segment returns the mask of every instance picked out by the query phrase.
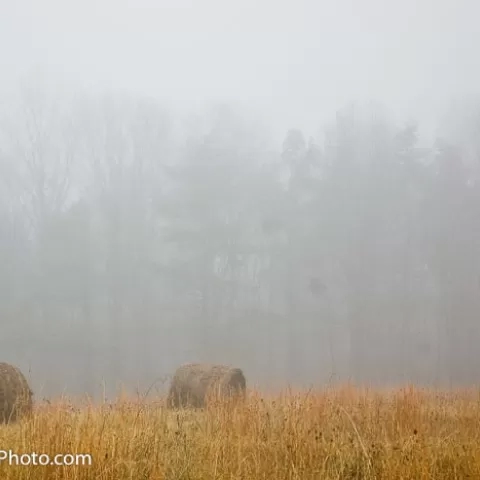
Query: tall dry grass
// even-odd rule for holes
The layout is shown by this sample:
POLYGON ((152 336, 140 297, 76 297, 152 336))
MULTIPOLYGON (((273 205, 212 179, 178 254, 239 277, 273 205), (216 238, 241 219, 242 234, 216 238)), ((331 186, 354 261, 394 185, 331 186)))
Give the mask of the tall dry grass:
POLYGON ((0 449, 11 450, 16 454, 36 452, 53 456, 60 453, 88 453, 92 455, 92 466, 15 466, 0 462, 0 480, 37 479, 130 479, 206 480, 221 479, 302 479, 480 479, 480 391, 439 393, 411 388, 388 392, 362 390, 344 386, 320 393, 292 393, 269 398, 251 392, 245 405, 212 404, 206 411, 172 412, 164 409, 161 403, 120 400, 114 405, 71 407, 65 399, 54 405, 38 405, 32 418, 18 424, 0 427, 0 449))

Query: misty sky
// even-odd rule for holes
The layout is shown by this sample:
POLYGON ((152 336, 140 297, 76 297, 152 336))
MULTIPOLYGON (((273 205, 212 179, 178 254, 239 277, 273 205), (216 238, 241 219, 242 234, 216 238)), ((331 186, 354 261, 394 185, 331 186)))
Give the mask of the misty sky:
POLYGON ((247 0, 235 2, 220 0, 86 0, 74 2, 63 0, 0 0, 0 55, 2 67, 0 78, 2 94, 17 84, 19 77, 39 70, 59 80, 66 79, 87 87, 130 91, 156 96, 183 110, 201 109, 211 101, 232 101, 244 108, 254 108, 281 136, 288 127, 299 126, 308 135, 315 135, 324 122, 333 118, 336 109, 349 100, 380 100, 401 116, 414 115, 425 126, 439 115, 453 95, 473 95, 480 84, 480 61, 475 47, 480 43, 478 24, 480 6, 473 0, 406 0, 395 2, 376 0, 297 1, 247 0))

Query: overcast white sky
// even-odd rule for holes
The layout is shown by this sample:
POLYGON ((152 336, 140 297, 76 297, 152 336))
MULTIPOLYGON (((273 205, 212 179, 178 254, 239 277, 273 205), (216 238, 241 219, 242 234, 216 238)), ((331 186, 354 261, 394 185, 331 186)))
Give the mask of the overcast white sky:
POLYGON ((472 0, 404 0, 397 2, 382 0, 288 0, 243 0, 235 2, 224 0, 86 0, 74 2, 66 0, 0 0, 0 88, 3 92, 15 85, 20 76, 40 67, 46 74, 71 78, 83 85, 105 89, 126 89, 161 98, 180 108, 200 108, 212 100, 230 100, 260 110, 280 133, 292 126, 302 127, 307 135, 314 134, 324 121, 333 118, 336 109, 349 100, 380 100, 401 116, 414 115, 425 125, 438 115, 453 95, 476 94, 480 86, 480 57, 477 50, 480 43, 480 2, 472 0))

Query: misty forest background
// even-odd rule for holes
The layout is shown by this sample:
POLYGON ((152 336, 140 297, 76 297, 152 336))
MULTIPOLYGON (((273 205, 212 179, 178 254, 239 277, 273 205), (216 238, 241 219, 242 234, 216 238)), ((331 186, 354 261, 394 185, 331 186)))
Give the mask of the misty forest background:
POLYGON ((438 140, 420 148, 416 124, 394 122, 386 108, 373 104, 366 107, 344 106, 317 138, 307 139, 300 130, 290 129, 280 145, 274 145, 261 124, 223 105, 176 127, 171 113, 154 100, 121 94, 57 96, 46 89, 21 88, 18 95, 3 102, 0 117, 0 269, 1 360, 19 365, 30 378, 37 397, 71 393, 101 394, 103 380, 110 396, 121 382, 131 390, 148 388, 154 381, 161 391, 168 386, 161 383, 181 362, 202 361, 234 364, 244 369, 249 384, 269 389, 316 386, 347 380, 387 385, 410 381, 425 384, 459 385, 479 382, 480 304, 480 105, 464 104, 440 122, 438 140))

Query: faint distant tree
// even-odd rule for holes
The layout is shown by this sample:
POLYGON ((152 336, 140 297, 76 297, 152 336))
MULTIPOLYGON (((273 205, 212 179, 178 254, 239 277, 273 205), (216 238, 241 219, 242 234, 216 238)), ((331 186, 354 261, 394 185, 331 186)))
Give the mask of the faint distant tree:
POLYGON ((9 170, 11 187, 20 197, 20 202, 30 221, 30 227, 34 236, 38 233, 47 217, 62 210, 68 202, 75 158, 75 132, 72 126, 72 120, 68 105, 62 105, 59 98, 54 97, 48 89, 39 89, 28 83, 21 88, 19 97, 8 117, 2 120, 0 127, 4 145, 4 151, 12 163, 9 170))
POLYGON ((173 248, 175 261, 167 260, 163 266, 164 273, 178 279, 177 293, 198 299, 196 314, 197 324, 194 329, 202 340, 202 350, 209 351, 212 328, 226 321, 235 309, 242 284, 248 281, 249 264, 257 249, 255 228, 258 224, 256 194, 259 190, 257 181, 260 165, 260 149, 254 134, 229 110, 222 109, 213 119, 209 131, 199 138, 189 140, 178 161, 169 168, 169 178, 172 185, 171 191, 162 198, 158 207, 159 214, 164 221, 162 240, 173 248))
POLYGON ((282 149, 280 163, 283 171, 280 179, 284 188, 278 190, 276 201, 276 212, 270 219, 276 221, 277 226, 274 230, 283 234, 283 241, 279 242, 276 253, 272 252, 272 268, 282 271, 285 325, 283 330, 285 335, 283 340, 287 354, 285 358, 288 381, 301 381, 304 369, 304 357, 302 344, 305 333, 311 329, 303 303, 303 299, 313 283, 305 269, 305 265, 314 264, 322 250, 321 244, 312 245, 312 229, 316 222, 315 213, 311 208, 313 199, 321 187, 321 180, 318 175, 322 159, 322 151, 311 141, 307 144, 301 131, 294 129, 287 132, 282 149))
POLYGON ((469 182, 470 176, 460 149, 454 146, 439 142, 435 164, 436 172, 422 207, 426 259, 439 289, 440 313, 443 324, 441 339, 443 343, 442 354, 445 379, 453 384, 470 384, 476 377, 475 370, 469 367, 476 363, 479 332, 478 312, 480 307, 478 294, 479 248, 479 224, 478 189, 469 182))
MULTIPOLYGON (((414 131, 405 131, 398 133, 384 112, 374 107, 366 117, 352 108, 338 112, 336 126, 329 132, 322 186, 314 204, 318 215, 317 237, 330 257, 335 260, 345 279, 350 337, 350 372, 355 381, 370 381, 391 380, 406 366, 400 362, 391 362, 392 349, 386 350, 384 346, 395 344, 390 332, 401 332, 405 324, 399 314, 398 297, 409 276, 402 265, 405 265, 412 209, 416 200, 411 190, 409 169, 414 169, 417 155, 414 131), (404 278, 403 287, 398 283, 400 278, 404 278), (396 366, 396 371, 388 368, 396 366)), ((406 343, 407 327, 403 331, 406 343)), ((408 303, 404 294, 403 301, 408 303)))
POLYGON ((20 90, 18 98, 12 99, 11 111, 6 110, 0 124, 0 136, 4 155, 3 172, 4 187, 8 193, 12 210, 15 214, 17 222, 23 220, 22 228, 27 231, 33 255, 28 283, 31 289, 29 301, 31 308, 30 313, 43 313, 46 324, 51 326, 52 321, 48 312, 49 305, 44 301, 43 290, 49 282, 44 279, 44 256, 38 241, 48 227, 49 220, 64 210, 68 204, 71 191, 72 172, 75 161, 75 133, 71 126, 68 105, 61 105, 60 99, 54 98, 48 88, 35 88, 34 83, 25 83, 20 90))
POLYGON ((152 368, 154 360, 150 343, 157 323, 156 306, 159 302, 151 265, 159 251, 154 204, 162 193, 163 167, 168 161, 170 138, 170 118, 162 107, 152 100, 125 96, 89 96, 76 106, 76 120, 83 139, 82 153, 85 159, 82 170, 84 195, 94 209, 95 230, 98 241, 97 256, 104 267, 101 274, 99 297, 106 300, 108 323, 107 332, 108 343, 105 347, 108 367, 108 379, 126 380, 125 375, 134 375, 152 368))

